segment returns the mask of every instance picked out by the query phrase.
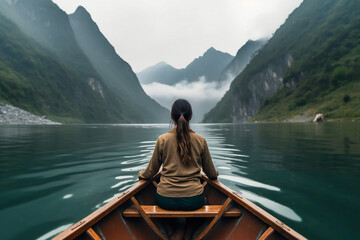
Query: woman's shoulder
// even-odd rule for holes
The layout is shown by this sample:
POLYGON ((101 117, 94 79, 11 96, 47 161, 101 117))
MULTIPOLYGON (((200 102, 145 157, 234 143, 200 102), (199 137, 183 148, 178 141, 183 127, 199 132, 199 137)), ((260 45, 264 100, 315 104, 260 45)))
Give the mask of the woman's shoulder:
MULTIPOLYGON (((168 132, 163 134, 158 137, 158 140, 163 141, 165 141, 169 139, 176 138, 176 132, 175 128, 168 132)), ((201 135, 197 133, 191 129, 190 128, 190 133, 191 137, 197 139, 199 141, 204 142, 205 140, 205 138, 201 135)))
POLYGON ((177 133, 176 132, 172 130, 171 130, 168 132, 163 134, 158 137, 158 140, 162 141, 166 140, 170 138, 172 138, 175 136, 173 135, 177 133))
POLYGON ((192 130, 190 131, 191 137, 193 137, 200 141, 205 141, 205 138, 201 135, 197 133, 192 130))

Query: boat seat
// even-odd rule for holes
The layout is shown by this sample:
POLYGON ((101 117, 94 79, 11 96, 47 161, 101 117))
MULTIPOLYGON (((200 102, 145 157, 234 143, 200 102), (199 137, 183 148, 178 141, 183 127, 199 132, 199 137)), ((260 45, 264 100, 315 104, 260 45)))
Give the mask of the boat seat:
MULTIPOLYGON (((206 205, 201 208, 197 210, 191 211, 171 211, 163 209, 158 206, 154 205, 140 205, 148 217, 159 218, 183 217, 187 218, 188 217, 215 217, 221 209, 223 205, 206 205)), ((141 217, 141 215, 135 206, 131 206, 123 211, 122 213, 124 217, 141 217)), ((236 208, 231 208, 225 212, 223 217, 240 217, 242 214, 240 210, 236 208)))

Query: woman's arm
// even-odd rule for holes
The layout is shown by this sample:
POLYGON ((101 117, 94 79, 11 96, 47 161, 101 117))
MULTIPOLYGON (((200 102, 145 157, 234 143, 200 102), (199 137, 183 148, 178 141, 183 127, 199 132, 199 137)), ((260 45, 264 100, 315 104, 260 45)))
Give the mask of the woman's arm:
POLYGON ((203 171, 207 176, 210 179, 217 179, 218 173, 218 172, 215 167, 212 160, 208 147, 206 140, 204 138, 204 146, 203 151, 201 156, 202 160, 202 167, 203 171))
POLYGON ((162 163, 161 158, 162 160, 162 155, 160 147, 160 140, 158 139, 156 143, 154 151, 151 159, 146 168, 147 169, 141 170, 138 174, 138 178, 141 179, 150 179, 155 175, 157 174, 159 170, 162 163))

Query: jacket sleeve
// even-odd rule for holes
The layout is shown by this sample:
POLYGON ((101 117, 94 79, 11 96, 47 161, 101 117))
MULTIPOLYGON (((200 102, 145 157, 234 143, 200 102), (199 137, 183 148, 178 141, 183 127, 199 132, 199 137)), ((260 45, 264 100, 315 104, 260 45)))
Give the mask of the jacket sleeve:
POLYGON ((202 161, 202 167, 203 171, 207 176, 210 179, 217 179, 218 173, 218 172, 215 167, 212 160, 208 147, 206 140, 204 138, 203 150, 201 155, 202 161))
POLYGON ((157 174, 159 170, 162 163, 162 154, 160 140, 159 137, 156 143, 154 151, 151 159, 146 168, 147 169, 141 170, 138 174, 138 178, 141 179, 150 179, 155 175, 157 174))

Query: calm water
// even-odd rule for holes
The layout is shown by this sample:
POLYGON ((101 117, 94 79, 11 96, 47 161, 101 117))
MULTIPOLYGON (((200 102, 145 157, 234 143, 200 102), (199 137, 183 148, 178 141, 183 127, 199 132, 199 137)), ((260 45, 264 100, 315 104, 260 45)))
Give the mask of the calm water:
MULTIPOLYGON (((360 208, 360 123, 288 124, 276 124, 192 125, 193 129, 207 139, 214 162, 220 173, 219 180, 234 190, 239 192, 305 236, 311 239, 360 239, 360 232, 358 228, 360 208)), ((159 135, 169 130, 169 125, 87 125, 83 126, 0 126, 0 227, 1 239, 49 239, 69 226, 103 205, 137 181, 136 177, 139 170, 145 167, 151 156, 156 139, 159 135)))

